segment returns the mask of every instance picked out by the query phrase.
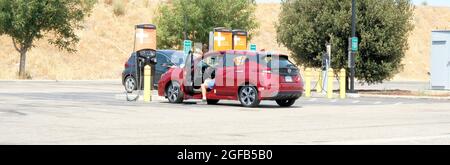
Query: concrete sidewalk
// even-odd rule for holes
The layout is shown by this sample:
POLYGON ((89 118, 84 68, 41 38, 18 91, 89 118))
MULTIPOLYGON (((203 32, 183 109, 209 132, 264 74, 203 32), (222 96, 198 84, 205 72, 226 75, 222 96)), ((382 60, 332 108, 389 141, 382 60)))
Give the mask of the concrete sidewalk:
MULTIPOLYGON (((347 93, 348 98, 368 97, 383 98, 393 98, 416 99, 429 99, 446 100, 450 100, 450 94, 450 90, 431 90, 430 87, 429 82, 425 81, 388 81, 390 82, 385 82, 381 84, 367 85, 362 85, 359 83, 355 83, 355 90, 360 91, 380 90, 380 91, 384 90, 388 91, 393 90, 409 91, 414 92, 419 94, 417 95, 404 95, 380 94, 362 93, 362 92, 355 94, 347 93), (442 96, 436 96, 440 94, 442 96)), ((319 93, 315 92, 316 86, 317 81, 312 81, 312 98, 326 98, 326 93, 319 93)), ((333 98, 339 98, 339 82, 334 80, 333 85, 334 92, 333 94, 333 98)))
MULTIPOLYGON (((362 85, 358 82, 355 82, 355 89, 358 90, 400 90, 419 91, 428 90, 430 89, 430 85, 428 81, 388 81, 390 82, 385 82, 381 84, 366 85, 362 85)), ((339 87, 339 83, 336 79, 333 83, 333 89, 338 91, 339 87)), ((317 81, 312 81, 311 83, 312 87, 316 87, 317 81)))

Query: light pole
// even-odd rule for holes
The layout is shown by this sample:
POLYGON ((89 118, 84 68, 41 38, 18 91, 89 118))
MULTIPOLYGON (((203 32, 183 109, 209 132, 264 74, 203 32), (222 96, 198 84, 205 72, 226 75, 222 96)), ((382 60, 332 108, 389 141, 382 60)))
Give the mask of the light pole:
MULTIPOLYGON (((355 75, 355 57, 356 51, 354 50, 351 51, 350 68, 350 89, 349 93, 355 93, 354 85, 355 75)), ((352 38, 355 38, 356 36, 356 0, 352 0, 352 27, 351 32, 352 38)))
POLYGON ((187 26, 188 21, 188 17, 186 11, 186 6, 184 1, 181 2, 183 6, 184 16, 184 25, 183 30, 184 36, 184 40, 187 40, 188 38, 187 34, 188 28, 187 30, 188 26, 187 28, 188 24, 187 26))
POLYGON ((187 40, 187 16, 185 12, 184 17, 184 40, 187 40))

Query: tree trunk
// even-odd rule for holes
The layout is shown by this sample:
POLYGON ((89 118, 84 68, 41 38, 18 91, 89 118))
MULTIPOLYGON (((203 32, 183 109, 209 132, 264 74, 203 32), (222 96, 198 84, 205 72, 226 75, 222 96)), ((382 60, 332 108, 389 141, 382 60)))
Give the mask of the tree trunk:
POLYGON ((19 79, 24 79, 28 78, 26 76, 25 66, 26 62, 26 56, 27 50, 20 50, 20 60, 19 75, 19 79))

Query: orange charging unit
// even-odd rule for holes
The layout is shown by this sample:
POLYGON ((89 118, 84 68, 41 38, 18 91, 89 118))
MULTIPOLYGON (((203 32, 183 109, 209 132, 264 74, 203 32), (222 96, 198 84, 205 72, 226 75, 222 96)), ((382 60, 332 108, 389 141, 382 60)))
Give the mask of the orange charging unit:
POLYGON ((247 35, 248 35, 247 31, 241 30, 234 30, 232 31, 233 35, 233 50, 247 50, 247 35))
POLYGON ((213 39, 214 41, 214 45, 213 50, 216 51, 221 51, 232 50, 233 48, 233 43, 232 45, 233 39, 233 34, 231 30, 224 28, 214 28, 214 35, 213 39))

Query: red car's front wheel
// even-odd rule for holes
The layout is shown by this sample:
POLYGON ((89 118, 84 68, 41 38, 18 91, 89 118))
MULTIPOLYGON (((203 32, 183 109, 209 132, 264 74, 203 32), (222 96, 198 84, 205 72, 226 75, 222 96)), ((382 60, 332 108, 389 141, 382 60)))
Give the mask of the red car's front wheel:
POLYGON ((169 84, 169 85, 166 89, 166 95, 170 103, 182 103, 183 101, 183 95, 184 97, 182 90, 181 92, 181 87, 179 83, 174 81, 169 84))

